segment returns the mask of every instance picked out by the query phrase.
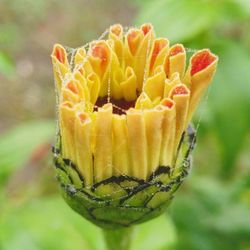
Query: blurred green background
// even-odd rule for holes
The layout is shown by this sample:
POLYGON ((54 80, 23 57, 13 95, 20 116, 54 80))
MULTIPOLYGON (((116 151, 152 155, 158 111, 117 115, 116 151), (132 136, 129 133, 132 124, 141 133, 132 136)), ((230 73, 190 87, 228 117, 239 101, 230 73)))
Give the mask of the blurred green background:
POLYGON ((54 249, 69 250, 105 249, 100 230, 75 214, 63 201, 58 192, 52 167, 51 146, 54 140, 55 120, 55 104, 53 76, 50 61, 50 53, 54 43, 59 42, 70 47, 76 47, 96 38, 110 25, 118 22, 126 26, 139 25, 144 22, 153 22, 158 36, 168 37, 172 43, 181 42, 188 50, 188 56, 192 50, 208 47, 220 57, 218 70, 214 81, 196 113, 194 124, 198 129, 198 139, 195 151, 192 173, 178 192, 166 215, 154 221, 145 224, 137 230, 132 249, 157 250, 169 249, 177 250, 250 250, 250 83, 250 0, 138 0, 134 1, 116 0, 0 0, 0 81, 1 86, 0 115, 0 250, 50 250, 54 249))

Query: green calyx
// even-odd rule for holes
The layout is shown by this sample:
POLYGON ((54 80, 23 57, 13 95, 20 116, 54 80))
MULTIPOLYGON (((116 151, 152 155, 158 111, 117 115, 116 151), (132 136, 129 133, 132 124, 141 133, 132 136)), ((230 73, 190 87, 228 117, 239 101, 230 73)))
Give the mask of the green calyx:
POLYGON ((54 161, 58 180, 60 184, 62 195, 71 208, 88 220, 97 225, 108 230, 122 228, 143 222, 162 214, 166 209, 170 203, 175 192, 188 174, 190 167, 190 153, 193 148, 195 138, 195 134, 193 130, 189 128, 180 143, 176 159, 174 166, 159 166, 151 175, 147 180, 138 179, 130 176, 114 176, 97 183, 90 187, 85 186, 85 182, 78 169, 69 159, 64 159, 60 153, 60 146, 54 148, 54 161))

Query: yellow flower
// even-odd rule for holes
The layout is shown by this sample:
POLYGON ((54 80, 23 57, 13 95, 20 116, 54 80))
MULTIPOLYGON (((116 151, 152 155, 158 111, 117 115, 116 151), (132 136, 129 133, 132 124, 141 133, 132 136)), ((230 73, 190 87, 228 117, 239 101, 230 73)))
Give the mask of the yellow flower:
MULTIPOLYGON (((66 196, 73 190, 74 196, 79 190, 86 194, 91 201, 97 200, 103 202, 109 201, 110 208, 114 209, 112 218, 103 216, 106 221, 111 221, 118 224, 119 219, 114 211, 116 207, 132 207, 145 208, 145 199, 153 198, 160 188, 169 187, 173 179, 178 184, 176 178, 183 174, 182 162, 188 159, 187 148, 183 142, 185 132, 201 97, 212 79, 216 69, 218 58, 207 49, 201 50, 192 55, 186 70, 186 51, 182 44, 169 45, 168 39, 155 37, 152 25, 146 23, 139 28, 132 28, 125 32, 122 26, 117 24, 110 27, 107 39, 91 42, 87 48, 81 47, 75 50, 70 57, 63 46, 55 44, 52 54, 52 59, 58 98, 59 128, 58 132, 60 140, 55 148, 56 165, 61 172, 60 180, 64 187, 71 183, 66 196), (144 189, 143 185, 152 188, 147 191, 150 195, 139 192, 144 189), (148 184, 155 183, 153 188, 148 184), (165 173, 164 178, 159 174, 165 173)), ((162 197, 156 199, 153 209, 170 199, 162 197)), ((125 219, 126 215, 121 215, 120 225, 129 225, 125 219)), ((87 218, 92 216, 99 219, 103 215, 86 215, 80 211, 87 218)), ((70 205, 79 212, 78 205, 70 205)), ((97 225, 103 224, 95 221, 97 225)))

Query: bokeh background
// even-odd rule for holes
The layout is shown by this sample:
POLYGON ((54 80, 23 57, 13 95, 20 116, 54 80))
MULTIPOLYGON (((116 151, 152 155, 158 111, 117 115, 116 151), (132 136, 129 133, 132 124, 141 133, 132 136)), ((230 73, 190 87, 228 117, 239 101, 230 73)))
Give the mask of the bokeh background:
POLYGON ((220 57, 218 70, 214 81, 209 89, 196 114, 194 124, 198 129, 198 139, 195 151, 192 173, 178 192, 166 215, 148 225, 142 225, 143 231, 136 239, 135 249, 152 250, 168 249, 177 250, 250 250, 250 0, 128 0, 0 0, 0 84, 1 88, 0 109, 0 250, 52 250, 105 249, 100 230, 83 219, 68 208, 59 195, 52 166, 51 144, 53 144, 55 127, 55 95, 50 55, 53 44, 59 42, 70 47, 76 47, 96 38, 113 23, 120 23, 126 26, 139 25, 144 22, 151 22, 155 27, 157 35, 169 38, 172 43, 181 42, 188 50, 188 56, 192 50, 208 47, 220 57))

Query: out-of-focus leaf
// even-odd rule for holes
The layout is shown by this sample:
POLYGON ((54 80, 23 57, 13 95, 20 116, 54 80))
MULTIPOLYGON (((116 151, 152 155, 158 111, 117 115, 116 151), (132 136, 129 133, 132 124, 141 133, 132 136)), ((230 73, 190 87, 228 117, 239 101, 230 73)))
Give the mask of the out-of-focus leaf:
POLYGON ((232 250, 244 250, 243 244, 249 246, 250 232, 250 225, 248 215, 250 212, 248 207, 242 203, 236 204, 234 193, 237 188, 238 183, 233 186, 219 183, 218 181, 208 178, 193 175, 188 184, 189 189, 176 197, 170 210, 170 214, 177 228, 177 234, 178 236, 176 249, 179 250, 183 249, 188 250, 219 250, 223 249, 232 250))
POLYGON ((221 150, 222 164, 222 174, 226 175, 230 174, 239 153, 246 137, 246 135, 249 131, 249 125, 250 119, 249 115, 250 105, 250 85, 248 79, 250 79, 250 60, 249 53, 242 47, 233 42, 229 42, 225 40, 221 44, 214 47, 214 49, 219 56, 220 59, 214 83, 213 84, 211 94, 208 101, 208 105, 214 117, 213 124, 210 124, 213 128, 219 140, 221 150))
POLYGON ((140 225, 136 226, 131 250, 143 250, 147 249, 154 250, 168 250, 172 249, 176 242, 176 235, 175 228, 170 218, 164 215, 155 219, 140 225))
POLYGON ((216 20, 218 14, 217 10, 217 6, 216 2, 212 1, 188 0, 160 0, 156 1, 148 1, 145 5, 141 6, 136 22, 138 24, 145 22, 152 22, 155 28, 158 35, 168 37, 172 42, 176 42, 185 41, 190 39, 204 31, 212 27, 216 20))
POLYGON ((11 129, 4 134, 0 136, 0 180, 5 178, 16 168, 20 166, 25 163, 29 157, 31 153, 38 145, 49 142, 53 140, 54 128, 54 122, 49 120, 45 121, 34 121, 25 123, 17 126, 11 129))
POLYGON ((240 0, 222 0, 219 5, 221 16, 220 21, 225 22, 223 21, 227 21, 230 25, 235 25, 236 23, 233 24, 233 21, 237 21, 244 20, 249 14, 247 8, 247 4, 240 0), (232 14, 233 12, 233 16, 232 14))
POLYGON ((245 13, 249 15, 250 13, 250 1, 248 0, 233 0, 233 2, 234 2, 240 6, 245 13))
POLYGON ((0 51, 0 73, 1 73, 7 77, 9 77, 13 74, 14 68, 13 62, 11 61, 7 55, 0 51))
POLYGON ((237 204, 233 204, 229 207, 224 207, 221 212, 217 215, 211 218, 207 218, 207 226, 212 230, 216 230, 218 233, 223 232, 229 234, 239 235, 239 237, 244 236, 249 237, 250 235, 250 208, 237 204))
POLYGON ((52 250, 57 249, 64 250, 68 250, 72 249, 77 250, 105 250, 102 234, 100 229, 88 222, 70 209, 61 198, 54 197, 31 201, 18 207, 9 206, 4 213, 4 216, 0 225, 0 246, 2 250, 14 250, 18 249, 39 250, 52 250))

